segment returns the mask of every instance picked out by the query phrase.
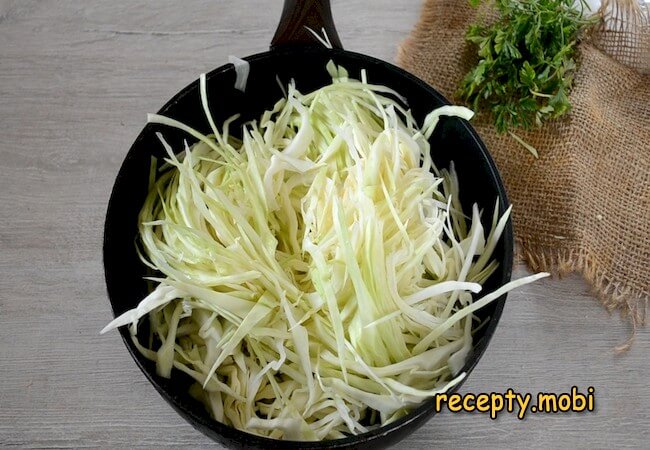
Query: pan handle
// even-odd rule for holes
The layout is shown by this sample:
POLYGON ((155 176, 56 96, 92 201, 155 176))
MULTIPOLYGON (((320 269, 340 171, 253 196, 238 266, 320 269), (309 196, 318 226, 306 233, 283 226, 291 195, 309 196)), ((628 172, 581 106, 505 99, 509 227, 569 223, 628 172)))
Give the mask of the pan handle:
POLYGON ((322 36, 322 29, 326 33, 333 48, 343 49, 334 24, 329 0, 285 0, 279 25, 271 42, 271 51, 280 47, 299 46, 306 46, 321 45, 314 36, 306 27, 310 28, 322 36))

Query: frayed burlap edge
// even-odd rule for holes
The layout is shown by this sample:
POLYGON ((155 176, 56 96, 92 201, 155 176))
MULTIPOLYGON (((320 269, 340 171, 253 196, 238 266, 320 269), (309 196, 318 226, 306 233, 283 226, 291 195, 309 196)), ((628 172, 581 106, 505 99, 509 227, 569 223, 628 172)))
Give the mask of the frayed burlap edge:
POLYGON ((624 287, 620 283, 610 278, 588 251, 584 249, 551 249, 538 245, 528 243, 516 236, 517 248, 517 259, 526 263, 531 270, 549 272, 555 277, 560 277, 572 273, 580 273, 591 287, 591 292, 610 313, 618 309, 623 318, 628 320, 632 327, 631 335, 626 342, 615 348, 618 351, 624 351, 629 349, 633 343, 635 338, 637 327, 645 325, 648 309, 648 297, 642 292, 636 292, 628 286, 624 287))

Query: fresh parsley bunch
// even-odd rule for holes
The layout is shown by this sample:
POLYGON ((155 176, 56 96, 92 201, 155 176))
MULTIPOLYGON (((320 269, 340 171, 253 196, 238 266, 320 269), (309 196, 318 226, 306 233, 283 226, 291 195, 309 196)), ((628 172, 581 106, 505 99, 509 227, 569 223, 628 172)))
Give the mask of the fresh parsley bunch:
MULTIPOLYGON (((478 111, 491 112, 497 131, 504 132, 514 127, 530 129, 549 119, 556 119, 571 110, 568 94, 573 84, 573 75, 576 69, 576 45, 582 31, 598 20, 583 18, 582 11, 574 6, 574 0, 495 0, 495 5, 500 14, 499 20, 492 25, 474 24, 469 27, 466 38, 478 47, 479 63, 464 77, 458 94, 478 111)), ((482 0, 469 0, 476 7, 482 0)), ((585 7, 584 0, 580 1, 581 6, 585 7)))

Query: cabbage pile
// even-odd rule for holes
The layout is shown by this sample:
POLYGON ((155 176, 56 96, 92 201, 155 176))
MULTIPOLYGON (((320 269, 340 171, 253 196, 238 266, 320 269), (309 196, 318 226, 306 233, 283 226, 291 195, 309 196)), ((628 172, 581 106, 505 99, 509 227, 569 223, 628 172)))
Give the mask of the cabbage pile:
POLYGON ((474 296, 499 264, 491 257, 509 218, 509 209, 500 213, 496 205, 489 229, 483 229, 476 204, 466 217, 459 202, 459 186, 453 167, 439 170, 431 163, 429 138, 441 116, 450 115, 470 119, 471 110, 449 105, 432 111, 419 128, 397 93, 386 87, 369 84, 364 71, 360 80, 351 79, 343 68, 328 64, 333 83, 303 95, 290 83, 285 96, 257 121, 244 125, 241 140, 228 132, 232 117, 218 129, 209 111, 205 75, 200 80, 202 106, 213 132, 206 136, 170 118, 150 114, 149 121, 184 130, 197 141, 178 154, 157 134, 169 154, 161 168, 153 162, 149 193, 138 218, 142 261, 160 274, 154 290, 138 306, 115 319, 102 332, 128 324, 140 353, 156 363, 158 375, 170 377, 174 368, 197 380, 190 393, 202 400, 216 420, 251 433, 281 439, 304 440, 337 439, 397 420, 428 398, 459 383, 476 324, 473 313, 511 289, 547 275, 540 274, 514 281, 483 297, 474 296), (136 337, 138 321, 145 316, 149 317, 151 337, 143 345, 136 337))

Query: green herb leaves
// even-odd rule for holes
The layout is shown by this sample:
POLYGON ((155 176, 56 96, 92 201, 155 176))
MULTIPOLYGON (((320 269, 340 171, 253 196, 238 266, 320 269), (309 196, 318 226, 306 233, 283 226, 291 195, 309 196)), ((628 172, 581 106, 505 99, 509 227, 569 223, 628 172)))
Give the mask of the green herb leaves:
MULTIPOLYGON (((573 74, 576 69, 576 44, 581 32, 594 23, 596 19, 584 19, 581 11, 575 8, 573 0, 495 0, 495 6, 501 15, 494 25, 474 24, 469 27, 466 39, 476 45, 479 63, 464 77, 458 95, 472 106, 474 110, 491 114, 498 132, 504 132, 514 127, 529 129, 541 125, 544 121, 562 116, 572 108, 567 95, 573 84, 573 74)), ((482 0, 469 0, 476 7, 482 0)))

